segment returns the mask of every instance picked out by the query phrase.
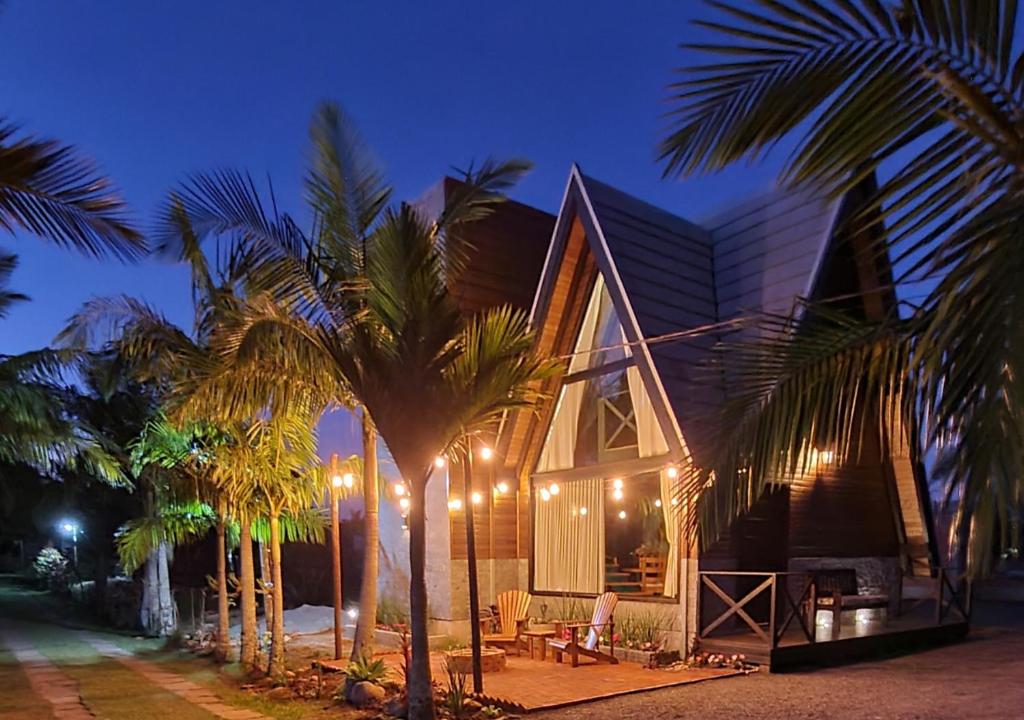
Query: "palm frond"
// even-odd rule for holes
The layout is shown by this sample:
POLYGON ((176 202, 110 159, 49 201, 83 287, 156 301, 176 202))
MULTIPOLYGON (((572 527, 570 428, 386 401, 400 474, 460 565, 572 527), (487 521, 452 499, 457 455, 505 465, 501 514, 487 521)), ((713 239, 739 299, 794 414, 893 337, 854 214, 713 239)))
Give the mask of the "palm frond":
POLYGON ((75 249, 88 255, 99 257, 109 255, 122 259, 135 259, 145 251, 144 240, 128 219, 125 204, 107 179, 96 173, 91 164, 79 156, 74 149, 51 140, 18 135, 18 127, 0 121, 0 229, 13 233, 18 227, 63 247, 75 249))
POLYGON ((28 297, 20 293, 7 290, 6 287, 18 263, 16 255, 8 255, 0 254, 0 319, 4 318, 13 304, 28 300, 28 297))

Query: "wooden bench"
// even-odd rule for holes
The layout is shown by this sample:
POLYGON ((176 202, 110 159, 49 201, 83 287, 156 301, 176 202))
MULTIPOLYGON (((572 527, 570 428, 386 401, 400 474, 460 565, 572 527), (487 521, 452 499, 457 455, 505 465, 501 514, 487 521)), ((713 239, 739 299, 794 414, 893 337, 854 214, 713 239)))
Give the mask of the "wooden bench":
POLYGON ((841 614, 843 610, 887 608, 889 604, 888 594, 860 594, 858 590, 856 570, 849 568, 815 570, 813 574, 814 590, 814 612, 811 620, 815 618, 818 610, 826 610, 832 613, 832 635, 837 638, 840 632, 841 614))

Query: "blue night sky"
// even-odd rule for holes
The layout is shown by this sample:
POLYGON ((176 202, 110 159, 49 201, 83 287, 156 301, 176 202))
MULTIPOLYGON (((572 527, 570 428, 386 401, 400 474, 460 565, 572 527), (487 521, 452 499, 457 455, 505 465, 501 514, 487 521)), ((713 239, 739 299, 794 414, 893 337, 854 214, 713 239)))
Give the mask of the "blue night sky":
MULTIPOLYGON (((0 17, 0 111, 27 129, 79 146, 119 184, 144 229, 167 190, 190 172, 225 167, 245 168, 258 178, 270 176, 283 206, 301 216, 301 187, 308 120, 318 100, 337 100, 355 117, 396 186, 398 197, 414 198, 449 169, 489 155, 529 157, 537 167, 513 194, 514 198, 555 213, 573 160, 586 172, 684 216, 699 219, 750 192, 770 186, 779 167, 777 160, 685 182, 662 180, 654 157, 674 68, 691 59, 677 44, 701 37, 688 21, 704 10, 695 2, 456 2, 402 3, 309 1, 298 3, 209 2, 60 2, 56 0, 10 0, 0 17)), ((189 322, 187 275, 182 267, 154 261, 128 266, 107 260, 87 260, 30 237, 0 237, 0 248, 18 253, 22 262, 11 285, 33 299, 16 307, 0 327, 0 353, 19 352, 47 345, 69 315, 90 296, 124 293, 144 298, 184 325, 189 322)))

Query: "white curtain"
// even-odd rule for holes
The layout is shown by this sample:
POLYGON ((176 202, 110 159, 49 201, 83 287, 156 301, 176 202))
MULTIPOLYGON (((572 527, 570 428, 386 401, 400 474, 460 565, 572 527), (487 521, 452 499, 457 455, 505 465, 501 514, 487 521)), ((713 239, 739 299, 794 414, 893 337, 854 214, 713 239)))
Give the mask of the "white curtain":
MULTIPOLYGON (((537 467, 538 472, 569 469, 573 466, 581 404, 586 382, 577 382, 563 386, 537 467)), ((585 314, 580 333, 575 349, 577 353, 592 349, 600 310, 600 300, 604 284, 602 278, 599 274, 585 314)), ((589 354, 575 354, 569 362, 568 373, 574 373, 586 368, 589 361, 589 354)))
MULTIPOLYGON (((668 447, 653 408, 649 395, 646 391, 639 370, 634 366, 630 366, 627 372, 628 383, 635 416, 638 440, 638 453, 641 458, 662 455, 668 453, 668 447)), ((678 588, 679 572, 680 514, 672 503, 674 489, 672 480, 663 468, 660 474, 660 494, 668 547, 664 594, 668 596, 675 596, 678 588)))
MULTIPOLYGON (((604 481, 598 478, 561 483, 558 494, 545 501, 535 497, 534 568, 534 588, 540 591, 599 593, 604 592, 604 481)), ((545 486, 535 486, 535 493, 545 486)))
POLYGON ((638 453, 641 458, 667 454, 668 450, 667 444, 654 411, 649 395, 646 391, 639 371, 635 365, 627 368, 627 379, 635 417, 638 441, 638 453))
POLYGON ((681 512, 672 502, 675 488, 673 480, 669 476, 664 468, 660 473, 660 493, 668 547, 665 577, 664 596, 673 597, 678 594, 679 578, 681 530, 681 512))

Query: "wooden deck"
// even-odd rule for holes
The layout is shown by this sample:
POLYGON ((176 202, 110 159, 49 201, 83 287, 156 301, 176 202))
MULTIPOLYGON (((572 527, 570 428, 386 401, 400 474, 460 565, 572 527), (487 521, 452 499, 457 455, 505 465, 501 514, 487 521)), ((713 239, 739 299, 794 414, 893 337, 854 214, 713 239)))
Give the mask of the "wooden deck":
POLYGON ((915 650, 931 646, 960 641, 966 638, 969 627, 967 622, 955 621, 936 625, 927 620, 912 617, 886 622, 854 623, 843 624, 839 638, 833 638, 831 627, 816 627, 816 642, 810 643, 798 629, 789 630, 782 637, 776 647, 770 649, 759 637, 747 632, 739 632, 701 639, 701 649, 711 652, 746 655, 748 661, 766 666, 772 672, 782 672, 802 667, 839 664, 915 650))
MULTIPOLYGON (((518 713, 526 713, 575 705, 617 696, 735 676, 742 673, 729 669, 648 669, 636 663, 622 662, 616 665, 600 664, 582 659, 579 667, 573 668, 567 663, 557 664, 550 659, 543 661, 509 655, 505 670, 483 674, 483 694, 476 699, 485 704, 493 704, 518 713)), ((433 653, 431 657, 432 672, 435 682, 446 683, 442 653, 433 653)), ((386 660, 398 671, 400 665, 400 655, 387 655, 386 660)), ((471 677, 467 682, 470 688, 472 684, 471 677)))

